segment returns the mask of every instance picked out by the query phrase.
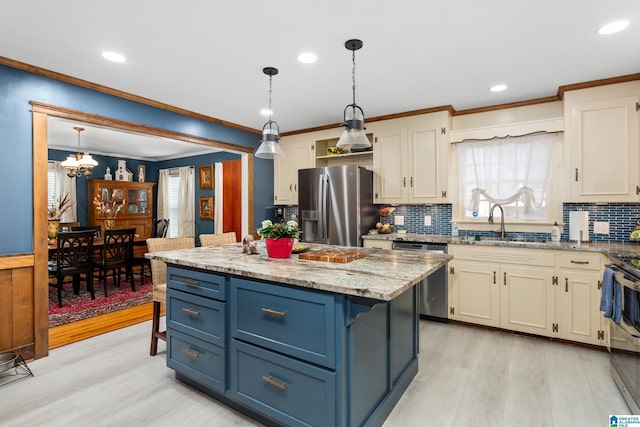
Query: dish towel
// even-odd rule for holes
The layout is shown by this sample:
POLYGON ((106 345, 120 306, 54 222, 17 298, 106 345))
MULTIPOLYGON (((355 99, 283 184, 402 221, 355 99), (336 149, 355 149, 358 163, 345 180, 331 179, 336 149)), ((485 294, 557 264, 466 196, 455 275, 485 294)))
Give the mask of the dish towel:
POLYGON ((622 315, 622 291, 620 283, 615 279, 615 272, 611 267, 607 267, 603 275, 601 300, 600 305, 600 311, 604 312, 604 317, 613 319, 616 324, 620 323, 622 315))

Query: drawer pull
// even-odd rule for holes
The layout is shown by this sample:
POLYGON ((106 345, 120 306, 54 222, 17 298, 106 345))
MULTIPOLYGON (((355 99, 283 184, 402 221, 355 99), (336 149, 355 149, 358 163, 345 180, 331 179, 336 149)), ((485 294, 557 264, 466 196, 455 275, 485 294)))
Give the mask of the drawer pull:
POLYGON ((493 284, 496 284, 496 271, 494 271, 493 274, 493 284))
POLYGON ((565 292, 568 292, 568 278, 565 278, 565 292))
POLYGON ((585 265, 589 264, 589 261, 579 261, 571 260, 570 262, 574 264, 585 265))
POLYGON ((270 376, 262 376, 262 380, 267 383, 274 386, 283 391, 286 391, 287 388, 286 383, 280 383, 276 381, 270 376))
POLYGON ((283 318, 286 316, 286 312, 282 311, 277 311, 272 309, 266 308, 261 308, 261 310, 263 313, 279 317, 283 318))
POLYGON ((195 316, 199 316, 199 311, 196 311, 189 308, 182 308, 182 311, 188 314, 195 316))
POLYGON ((190 349, 184 348, 183 347, 182 352, 191 357, 196 359, 199 358, 199 353, 197 352, 191 351, 190 349))
POLYGON ((198 285, 199 283, 199 281, 191 279, 186 278, 182 280, 184 281, 183 282, 189 285, 198 285))

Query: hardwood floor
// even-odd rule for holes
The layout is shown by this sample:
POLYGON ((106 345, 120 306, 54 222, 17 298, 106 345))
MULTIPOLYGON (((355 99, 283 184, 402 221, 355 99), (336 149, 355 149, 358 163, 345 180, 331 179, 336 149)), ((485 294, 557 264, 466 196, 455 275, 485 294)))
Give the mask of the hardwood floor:
MULTIPOLYGON (((49 329, 49 350, 53 349, 82 340, 146 321, 151 319, 152 315, 152 302, 102 315, 89 318, 54 327, 49 329)), ((164 305, 161 312, 164 314, 164 305)))
MULTIPOLYGON (((384 427, 477 426, 605 426, 610 414, 629 414, 629 410, 614 384, 609 371, 608 353, 538 339, 463 326, 420 321, 420 371, 385 423, 384 427)), ((28 364, 35 375, 0 388, 0 424, 12 426, 59 426, 82 425, 115 426, 170 426, 179 425, 202 426, 255 426, 259 424, 176 381, 172 370, 166 367, 164 342, 160 342, 158 356, 148 357, 151 323, 144 322, 52 350, 49 357, 28 364)))

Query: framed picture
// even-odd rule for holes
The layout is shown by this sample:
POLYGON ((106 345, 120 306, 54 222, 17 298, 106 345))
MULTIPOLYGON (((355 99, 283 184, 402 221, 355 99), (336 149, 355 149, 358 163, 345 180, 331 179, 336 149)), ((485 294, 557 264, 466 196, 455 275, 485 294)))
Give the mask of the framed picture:
POLYGON ((199 214, 201 220, 214 220, 214 196, 208 196, 204 197, 199 197, 199 214))
POLYGON ((198 167, 199 183, 199 189, 214 189, 214 183, 213 181, 214 177, 213 173, 214 173, 213 165, 202 165, 198 167))

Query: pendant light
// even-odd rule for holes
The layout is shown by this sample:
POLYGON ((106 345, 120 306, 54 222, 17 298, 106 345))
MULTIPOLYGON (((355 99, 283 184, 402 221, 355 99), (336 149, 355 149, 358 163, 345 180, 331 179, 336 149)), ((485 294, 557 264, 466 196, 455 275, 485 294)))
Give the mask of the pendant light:
POLYGON ((78 132, 78 146, 76 155, 69 154, 66 160, 61 163, 61 166, 67 169, 67 176, 72 177, 89 176, 92 174, 90 169, 98 165, 98 162, 92 158, 92 156, 88 153, 80 154, 80 133, 85 129, 80 127, 72 128, 78 132))
POLYGON ((272 77, 278 73, 278 69, 273 67, 263 67, 263 73, 269 76, 269 121, 263 126, 261 143, 254 156, 265 159, 273 159, 286 157, 279 143, 280 138, 279 133, 279 127, 277 123, 271 119, 272 113, 271 103, 272 87, 272 77))
POLYGON ((356 99, 355 92, 356 88, 355 83, 355 51, 363 47, 363 41, 356 39, 352 39, 345 42, 345 48, 352 51, 352 61, 353 65, 352 72, 352 83, 353 103, 345 107, 343 115, 344 122, 340 125, 344 126, 344 130, 336 146, 345 149, 353 148, 358 149, 370 148, 371 144, 364 131, 364 115, 363 111, 356 103, 356 99))

